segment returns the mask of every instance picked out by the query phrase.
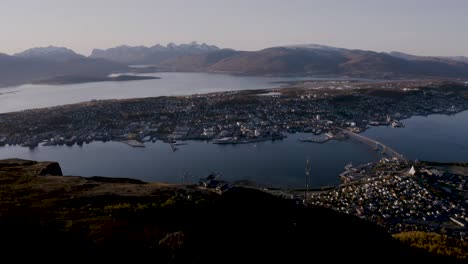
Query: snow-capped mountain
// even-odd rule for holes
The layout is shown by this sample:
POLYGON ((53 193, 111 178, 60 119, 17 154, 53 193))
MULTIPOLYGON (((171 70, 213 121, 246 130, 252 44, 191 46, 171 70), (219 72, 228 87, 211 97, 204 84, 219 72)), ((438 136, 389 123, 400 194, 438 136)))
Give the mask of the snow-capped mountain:
POLYGON ((280 46, 280 47, 292 49, 306 49, 325 50, 335 50, 335 51, 339 50, 343 50, 343 48, 341 48, 330 46, 318 44, 295 44, 297 45, 292 45, 280 46))
POLYGON ((151 47, 139 46, 132 46, 124 45, 104 50, 95 48, 90 56, 92 58, 102 58, 128 64, 157 64, 164 60, 179 56, 188 55, 201 54, 219 50, 219 48, 213 45, 209 45, 205 43, 200 44, 195 41, 187 44, 176 44, 171 42, 165 46, 158 44, 151 47))
POLYGON ((63 61, 80 58, 85 58, 85 56, 78 54, 72 50, 64 47, 47 46, 49 47, 37 47, 29 49, 19 53, 14 54, 13 56, 25 58, 37 58, 58 61, 63 61))

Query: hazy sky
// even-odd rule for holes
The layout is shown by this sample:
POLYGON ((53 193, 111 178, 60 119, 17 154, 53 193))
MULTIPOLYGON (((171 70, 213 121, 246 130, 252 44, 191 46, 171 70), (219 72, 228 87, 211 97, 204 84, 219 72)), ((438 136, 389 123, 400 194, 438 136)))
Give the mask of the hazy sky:
POLYGON ((315 43, 348 48, 355 48, 379 51, 400 51, 422 55, 461 55, 468 56, 468 0, 235 0, 185 0, 0 0, 0 52, 11 54, 31 47, 52 45, 68 47, 87 56, 93 48, 107 48, 123 44, 152 46, 157 43, 165 44, 169 42, 184 43, 195 40, 224 47, 245 50, 256 50, 272 46, 291 44, 315 43))

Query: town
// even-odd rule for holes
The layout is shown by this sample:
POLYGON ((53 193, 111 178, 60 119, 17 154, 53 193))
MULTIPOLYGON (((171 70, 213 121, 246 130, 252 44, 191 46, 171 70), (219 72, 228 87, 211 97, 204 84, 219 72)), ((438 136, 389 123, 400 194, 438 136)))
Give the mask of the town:
POLYGON ((463 83, 431 80, 427 81, 391 81, 387 83, 375 82, 327 81, 305 82, 271 90, 258 90, 215 93, 200 95, 117 100, 94 101, 55 107, 0 114, 0 145, 18 145, 33 148, 39 145, 81 145, 95 141, 122 141, 134 146, 145 146, 141 143, 159 140, 167 142, 175 142, 179 140, 210 140, 214 143, 223 144, 245 143, 284 138, 288 133, 303 132, 328 137, 317 142, 340 137, 342 128, 357 133, 376 125, 391 125, 397 127, 403 125, 399 120, 415 115, 427 115, 436 113, 452 114, 468 109, 468 88, 463 83))
POLYGON ((308 204, 322 206, 366 219, 385 227, 391 233, 396 233, 414 230, 439 233, 464 240, 466 236, 468 218, 466 194, 467 195, 466 167, 457 167, 465 171, 464 175, 455 174, 446 170, 444 166, 430 166, 416 162, 411 165, 394 159, 383 158, 380 162, 367 164, 354 168, 348 167, 356 177, 352 180, 345 183, 331 190, 312 193, 304 200, 308 204))

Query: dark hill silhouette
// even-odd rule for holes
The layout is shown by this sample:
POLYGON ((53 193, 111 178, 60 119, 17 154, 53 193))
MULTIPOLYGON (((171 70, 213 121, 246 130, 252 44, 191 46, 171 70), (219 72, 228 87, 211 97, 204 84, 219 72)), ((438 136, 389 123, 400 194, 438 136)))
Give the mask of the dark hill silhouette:
POLYGON ((339 260, 362 263, 398 263, 440 261, 451 263, 452 259, 431 256, 425 252, 407 247, 395 240, 383 229, 367 221, 329 209, 317 207, 306 207, 295 201, 280 198, 255 189, 233 187, 221 195, 192 185, 172 185, 142 182, 129 179, 94 177, 63 177, 57 163, 16 160, 0 160, 0 234, 0 248, 4 259, 12 257, 20 261, 33 256, 36 261, 78 260, 119 261, 129 258, 136 264, 145 260, 158 263, 286 263, 326 261, 332 263, 339 260))
POLYGON ((0 87, 4 86, 17 85, 34 82, 35 80, 48 78, 65 75, 90 76, 94 76, 98 77, 105 76, 114 72, 125 71, 129 68, 124 65, 102 59, 92 59, 84 57, 79 57, 62 60, 53 60, 45 58, 31 57, 33 58, 12 56, 1 54, 0 57, 0 87))

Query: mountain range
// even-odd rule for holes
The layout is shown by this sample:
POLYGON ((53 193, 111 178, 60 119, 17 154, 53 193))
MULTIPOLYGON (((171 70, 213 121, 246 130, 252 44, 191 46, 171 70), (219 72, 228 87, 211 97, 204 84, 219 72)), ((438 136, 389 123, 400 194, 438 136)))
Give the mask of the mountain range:
POLYGON ((98 49, 93 50, 89 58, 101 58, 131 65, 132 64, 157 64, 162 62, 165 60, 181 56, 200 54, 208 53, 219 50, 218 47, 204 43, 200 44, 196 42, 190 42, 192 43, 179 45, 172 43, 170 43, 165 46, 158 44, 151 47, 139 46, 130 46, 124 45, 104 50, 98 49))
POLYGON ((468 62, 466 57, 423 57, 394 52, 390 53, 383 53, 361 50, 354 50, 316 45, 295 45, 297 46, 274 47, 252 52, 227 50, 221 50, 208 53, 186 56, 181 56, 164 61, 158 65, 162 68, 175 71, 194 71, 221 72, 239 74, 272 75, 298 75, 302 76, 317 75, 343 76, 373 78, 425 78, 429 77, 444 78, 468 78, 468 62))
POLYGON ((83 59, 87 57, 76 53, 72 50, 67 48, 61 47, 47 46, 49 47, 38 47, 29 49, 19 53, 14 54, 13 56, 22 58, 37 59, 42 59, 56 61, 65 61, 73 59, 83 59))
POLYGON ((124 45, 108 49, 94 49, 89 57, 85 56, 63 47, 46 47, 34 48, 12 55, 0 54, 0 86, 9 86, 35 82, 46 79, 66 76, 81 77, 78 79, 91 79, 106 76, 112 73, 130 71, 129 65, 153 65, 154 70, 163 71, 183 71, 224 73, 252 75, 297 76, 310 76, 314 75, 329 76, 340 76, 374 78, 468 78, 468 58, 460 56, 449 57, 433 56, 419 56, 397 52, 388 53, 354 49, 349 49, 313 44, 272 47, 256 51, 241 51, 230 49, 223 49, 204 43, 191 42, 187 44, 179 44, 170 43, 165 46, 159 44, 149 47, 124 45))

